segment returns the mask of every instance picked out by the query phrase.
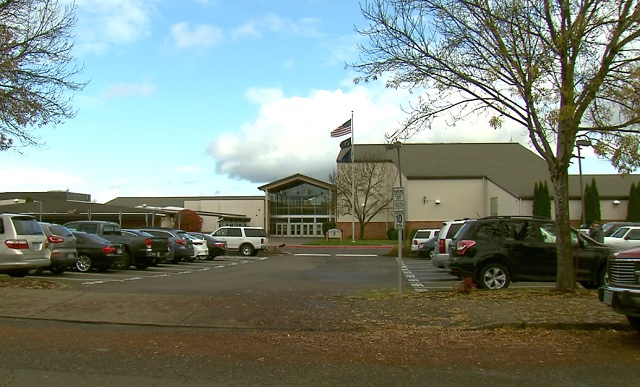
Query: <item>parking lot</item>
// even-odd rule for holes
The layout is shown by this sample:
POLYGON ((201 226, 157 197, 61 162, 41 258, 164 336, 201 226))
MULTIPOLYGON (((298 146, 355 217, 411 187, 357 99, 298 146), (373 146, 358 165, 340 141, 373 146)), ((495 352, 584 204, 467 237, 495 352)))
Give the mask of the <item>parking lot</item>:
MULTIPOLYGON (((203 260, 198 260, 191 262, 182 262, 178 264, 162 264, 150 267, 145 270, 137 270, 133 268, 129 270, 111 270, 102 273, 95 271, 84 273, 71 270, 59 275, 45 271, 39 275, 32 275, 28 277, 46 280, 51 280, 59 283, 89 288, 107 284, 130 283, 136 281, 159 280, 212 271, 217 271, 270 259, 269 255, 261 255, 254 257, 246 257, 238 255, 226 255, 211 261, 203 260)), ((455 289, 460 282, 457 278, 446 273, 443 269, 433 266, 428 259, 409 256, 403 258, 401 267, 405 284, 415 292, 436 291, 449 291, 455 289)), ((293 257, 325 257, 329 258, 354 257, 365 259, 379 256, 381 251, 371 250, 348 251, 298 248, 288 252, 293 257)), ((535 282, 529 283, 513 283, 512 288, 551 288, 555 286, 554 282, 545 283, 535 282)), ((394 256, 388 259, 395 260, 394 256)))
MULTIPOLYGON (((432 265, 430 260, 424 258, 410 257, 403 257, 403 275, 405 279, 415 291, 419 292, 430 291, 442 291, 453 290, 460 284, 460 280, 453 276, 446 273, 444 269, 438 268, 432 265)), ((555 288, 555 282, 520 282, 511 284, 510 288, 555 288)))
POLYGON ((152 266, 144 270, 137 270, 133 268, 129 270, 116 270, 112 269, 106 272, 101 273, 96 271, 88 272, 81 272, 70 270, 60 275, 45 271, 39 275, 30 275, 29 278, 36 278, 46 280, 51 280, 61 283, 72 283, 76 286, 80 285, 93 286, 97 286, 102 284, 160 279, 175 276, 181 276, 196 273, 217 270, 266 259, 269 257, 245 257, 228 255, 223 257, 218 257, 214 260, 198 260, 191 262, 182 262, 178 264, 161 264, 156 266, 152 266))

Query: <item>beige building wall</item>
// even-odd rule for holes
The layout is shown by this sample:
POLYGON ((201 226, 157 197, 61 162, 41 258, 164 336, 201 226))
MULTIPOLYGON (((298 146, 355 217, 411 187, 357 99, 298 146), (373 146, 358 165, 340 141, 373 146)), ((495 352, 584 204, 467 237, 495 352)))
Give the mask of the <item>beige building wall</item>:
POLYGON ((454 179, 449 180, 410 180, 407 189, 405 190, 406 216, 408 222, 432 219, 441 221, 450 219, 470 217, 477 217, 479 212, 482 216, 484 205, 484 188, 482 179, 454 179))
MULTIPOLYGON (((216 199, 204 200, 185 201, 185 207, 195 211, 212 212, 226 214, 244 216, 251 218, 247 224, 249 226, 265 227, 265 198, 259 197, 232 197, 216 199)), ((203 225, 202 230, 206 232, 211 232, 216 230, 220 225, 219 216, 203 216, 203 225)))

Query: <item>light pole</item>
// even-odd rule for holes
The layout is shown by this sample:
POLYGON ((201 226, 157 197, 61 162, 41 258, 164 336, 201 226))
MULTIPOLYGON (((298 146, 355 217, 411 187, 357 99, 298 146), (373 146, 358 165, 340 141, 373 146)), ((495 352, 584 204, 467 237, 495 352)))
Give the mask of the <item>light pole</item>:
POLYGON ((38 221, 41 222, 42 222, 42 202, 38 200, 33 200, 33 202, 37 203, 38 213, 38 221))
POLYGON ((586 147, 591 146, 591 141, 587 139, 578 139, 575 144, 577 145, 578 155, 579 179, 581 198, 581 221, 580 227, 583 227, 585 222, 585 209, 584 190, 581 163, 582 156, 581 155, 581 147, 586 147))

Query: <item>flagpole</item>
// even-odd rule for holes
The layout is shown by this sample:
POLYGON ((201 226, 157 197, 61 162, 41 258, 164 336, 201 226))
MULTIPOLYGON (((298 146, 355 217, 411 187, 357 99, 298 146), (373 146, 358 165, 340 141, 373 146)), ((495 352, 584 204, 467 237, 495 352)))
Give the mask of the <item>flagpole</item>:
POLYGON ((354 183, 355 169, 354 160, 355 162, 354 144, 355 142, 354 129, 353 112, 352 110, 351 119, 351 167, 352 177, 351 182, 352 188, 351 186, 352 194, 352 243, 356 242, 355 241, 355 187, 354 183))

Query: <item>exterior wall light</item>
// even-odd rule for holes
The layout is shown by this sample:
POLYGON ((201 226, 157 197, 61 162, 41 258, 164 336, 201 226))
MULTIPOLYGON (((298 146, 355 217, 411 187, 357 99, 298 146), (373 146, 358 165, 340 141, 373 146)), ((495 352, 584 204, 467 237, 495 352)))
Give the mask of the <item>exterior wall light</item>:
POLYGON ((618 200, 613 200, 613 204, 615 205, 619 205, 620 203, 620 201, 618 200))

